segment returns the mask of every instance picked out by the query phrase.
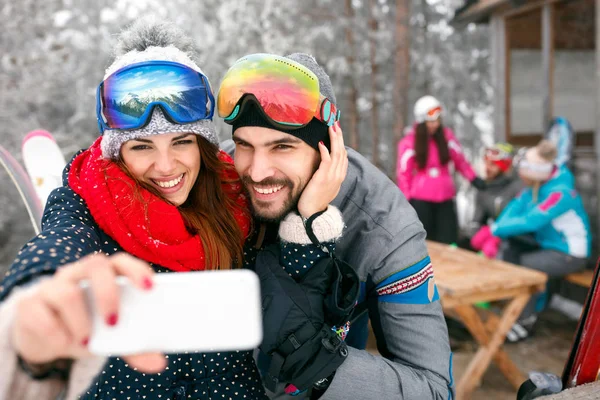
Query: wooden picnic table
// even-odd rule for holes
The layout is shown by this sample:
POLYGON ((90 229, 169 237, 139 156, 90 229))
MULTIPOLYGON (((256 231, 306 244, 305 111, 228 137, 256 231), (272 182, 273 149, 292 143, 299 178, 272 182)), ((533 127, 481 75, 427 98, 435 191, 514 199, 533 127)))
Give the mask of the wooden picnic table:
POLYGON ((463 323, 479 344, 479 348, 456 386, 457 400, 468 399, 480 382, 481 378, 493 360, 510 383, 517 389, 527 379, 502 348, 507 333, 516 321, 532 294, 545 290, 547 275, 543 273, 498 260, 490 260, 473 252, 443 244, 427 241, 427 245, 434 271, 434 278, 440 294, 444 313, 458 317, 463 323), (475 308, 477 302, 495 302, 505 300, 498 304, 501 316, 485 309, 475 308))

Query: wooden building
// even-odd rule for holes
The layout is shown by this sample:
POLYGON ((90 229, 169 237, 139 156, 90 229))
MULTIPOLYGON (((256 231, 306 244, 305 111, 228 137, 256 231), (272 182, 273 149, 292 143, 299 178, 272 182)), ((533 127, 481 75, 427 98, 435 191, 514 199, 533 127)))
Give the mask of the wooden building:
POLYGON ((600 0, 467 0, 463 7, 456 11, 453 24, 464 27, 471 23, 487 23, 490 27, 491 74, 495 90, 494 101, 494 125, 495 139, 521 146, 535 145, 546 131, 552 118, 560 116, 568 119, 576 132, 576 143, 573 166, 578 188, 582 195, 591 220, 593 232, 595 236, 593 257, 598 257, 599 195, 600 187, 598 169, 600 158, 600 37, 600 0))

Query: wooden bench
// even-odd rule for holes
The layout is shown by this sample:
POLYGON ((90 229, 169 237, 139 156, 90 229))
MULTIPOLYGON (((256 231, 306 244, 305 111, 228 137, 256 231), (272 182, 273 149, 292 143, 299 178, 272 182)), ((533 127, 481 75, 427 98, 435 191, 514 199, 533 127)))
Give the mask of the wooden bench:
POLYGON ((587 288, 591 287, 594 275, 594 271, 590 270, 587 270, 579 272, 570 274, 565 276, 565 279, 570 282, 587 288))
POLYGON ((434 276, 441 298, 442 305, 446 314, 458 316, 479 344, 479 349, 458 382, 456 392, 458 400, 465 400, 470 398, 474 390, 480 383, 483 375, 492 361, 499 367, 500 371, 516 389, 527 379, 502 348, 507 333, 517 319, 532 294, 545 290, 547 279, 546 274, 497 260, 490 260, 469 251, 434 242, 426 241, 434 271, 434 276), (497 315, 487 310, 475 309, 474 305, 480 302, 498 301, 504 299, 504 307, 501 315, 497 315))

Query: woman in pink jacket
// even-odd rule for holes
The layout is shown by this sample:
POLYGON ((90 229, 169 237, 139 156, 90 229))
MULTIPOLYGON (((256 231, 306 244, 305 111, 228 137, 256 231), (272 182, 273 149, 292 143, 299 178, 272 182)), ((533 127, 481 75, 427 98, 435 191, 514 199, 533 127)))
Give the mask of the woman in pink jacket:
POLYGON ((456 192, 450 169, 450 161, 454 164, 455 169, 459 172, 478 189, 485 189, 485 182, 477 176, 463 154, 461 147, 452 130, 441 124, 442 108, 440 101, 431 96, 424 96, 417 101, 414 108, 415 124, 412 129, 398 144, 397 184, 416 211, 428 235, 428 239, 448 244, 457 242, 458 224, 454 200, 456 192))

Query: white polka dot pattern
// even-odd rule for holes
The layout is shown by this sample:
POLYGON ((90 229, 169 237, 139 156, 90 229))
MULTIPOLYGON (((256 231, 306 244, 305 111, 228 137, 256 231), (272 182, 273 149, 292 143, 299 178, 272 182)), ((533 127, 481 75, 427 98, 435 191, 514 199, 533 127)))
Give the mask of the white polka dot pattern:
MULTIPOLYGON (((144 374, 129 368, 125 362, 118 358, 111 358, 86 392, 79 397, 86 400, 97 399, 153 399, 267 399, 251 352, 237 352, 176 354, 168 356, 168 367, 164 372, 154 375, 144 374)), ((60 266, 74 261, 90 253, 102 253, 111 254, 121 250, 120 246, 97 226, 91 217, 84 201, 66 185, 66 179, 63 175, 65 186, 54 190, 49 197, 43 220, 43 231, 22 248, 0 285, 0 300, 6 297, 11 289, 47 274, 53 274, 60 266)), ((157 272, 164 273, 171 270, 155 265, 151 265, 157 272)), ((172 334, 176 341, 176 331, 172 334)))

